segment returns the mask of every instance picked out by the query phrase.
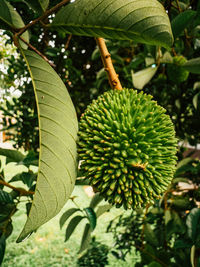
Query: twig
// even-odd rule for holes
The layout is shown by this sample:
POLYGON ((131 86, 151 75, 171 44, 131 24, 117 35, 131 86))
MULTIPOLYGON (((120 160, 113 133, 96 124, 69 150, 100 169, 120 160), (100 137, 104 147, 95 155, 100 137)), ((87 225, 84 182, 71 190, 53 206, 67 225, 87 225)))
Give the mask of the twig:
POLYGON ((25 39, 20 36, 19 35, 19 39, 23 41, 26 45, 40 56, 48 63, 54 68, 56 67, 56 65, 48 60, 48 58, 39 51, 32 45, 28 43, 25 39))
POLYGON ((178 0, 176 0, 176 2, 179 12, 182 12, 180 5, 178 0))
POLYGON ((66 49, 64 50, 67 50, 69 46, 72 36, 72 35, 71 33, 68 37, 67 41, 64 48, 66 49))
POLYGON ((14 191, 19 192, 20 196, 25 196, 34 195, 34 192, 32 191, 28 191, 21 188, 18 188, 11 185, 3 180, 0 180, 0 185, 3 185, 14 190, 14 191))
POLYGON ((177 54, 173 46, 172 48, 172 52, 174 56, 177 56, 177 54))
POLYGON ((104 68, 107 73, 109 81, 110 84, 112 89, 122 90, 122 87, 119 79, 117 74, 116 73, 112 62, 110 53, 109 53, 104 40, 103 38, 96 38, 96 41, 100 51, 102 60, 104 67, 104 68))
POLYGON ((18 29, 18 31, 15 35, 16 37, 21 35, 22 34, 29 28, 38 22, 43 20, 54 12, 61 7, 71 1, 69 0, 64 0, 62 1, 55 6, 48 10, 41 16, 32 21, 28 24, 23 27, 24 28, 18 29))

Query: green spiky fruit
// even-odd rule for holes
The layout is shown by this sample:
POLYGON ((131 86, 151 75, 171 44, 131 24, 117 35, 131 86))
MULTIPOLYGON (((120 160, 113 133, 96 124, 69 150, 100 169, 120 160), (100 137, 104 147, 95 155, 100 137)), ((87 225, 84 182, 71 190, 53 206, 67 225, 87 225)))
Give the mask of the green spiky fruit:
POLYGON ((177 142, 173 125, 168 115, 165 114, 165 109, 160 106, 154 101, 150 95, 143 94, 131 89, 124 89, 122 90, 112 90, 101 95, 88 106, 80 121, 79 130, 79 146, 78 150, 81 162, 81 170, 90 181, 90 184, 99 192, 111 203, 119 207, 123 205, 125 209, 130 208, 134 208, 139 205, 152 202, 153 199, 158 198, 161 193, 165 190, 171 181, 175 170, 177 142))
POLYGON ((180 83, 186 81, 188 77, 189 73, 189 72, 182 67, 183 64, 187 62, 187 60, 182 56, 175 56, 173 59, 173 63, 167 65, 167 73, 170 80, 176 83, 180 83))

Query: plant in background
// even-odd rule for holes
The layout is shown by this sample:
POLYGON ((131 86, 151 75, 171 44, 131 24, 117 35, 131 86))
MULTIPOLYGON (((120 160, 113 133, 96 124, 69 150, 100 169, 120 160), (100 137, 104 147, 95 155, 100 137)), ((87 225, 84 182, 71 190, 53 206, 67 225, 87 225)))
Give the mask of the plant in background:
POLYGON ((78 266, 85 267, 89 266, 102 267, 106 266, 108 263, 108 256, 109 250, 108 246, 105 245, 95 240, 95 238, 93 238, 88 248, 87 252, 86 252, 78 259, 77 264, 78 266))
MULTIPOLYGON (((0 154, 6 157, 5 165, 13 163, 26 167, 26 171, 18 173, 12 177, 8 180, 4 173, 4 168, 1 169, 0 178, 0 249, 0 265, 4 256, 6 245, 6 239, 12 234, 13 228, 12 221, 12 217, 18 210, 18 206, 20 202, 26 202, 26 214, 28 215, 29 213, 34 193, 37 174, 35 169, 37 169, 38 161, 37 155, 33 151, 28 153, 25 155, 15 150, 4 149, 0 148, 0 154), (16 187, 15 183, 19 181, 23 182, 23 187, 16 187), (6 190, 10 188, 10 191, 6 190)), ((3 168, 4 167, 2 163, 3 168)))

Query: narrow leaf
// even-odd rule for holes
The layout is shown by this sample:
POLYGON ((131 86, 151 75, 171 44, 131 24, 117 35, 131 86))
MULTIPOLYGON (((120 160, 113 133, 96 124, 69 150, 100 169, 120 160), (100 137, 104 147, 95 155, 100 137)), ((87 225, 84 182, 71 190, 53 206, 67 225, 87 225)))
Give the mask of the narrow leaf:
POLYGON ((6 204, 13 203, 13 200, 10 194, 7 192, 0 189, 0 204, 6 204))
POLYGON ((76 208, 72 208, 63 213, 60 219, 60 227, 61 229, 69 217, 75 213, 75 212, 80 211, 82 211, 80 209, 76 208))
POLYGON ((200 74, 200 57, 196 58, 189 60, 183 65, 182 66, 182 67, 192 73, 196 74, 200 74))
POLYGON ((6 157, 6 164, 10 163, 11 162, 19 163, 21 160, 22 162, 25 157, 25 155, 24 155, 20 152, 16 150, 10 149, 0 148, 0 155, 1 155, 6 157))
POLYGON ((75 110, 70 97, 65 86, 60 78, 55 71, 51 68, 49 64, 36 54, 30 51, 21 51, 24 57, 28 66, 31 75, 37 104, 39 124, 40 146, 39 165, 36 189, 31 209, 24 228, 17 241, 17 243, 21 241, 43 224, 55 216, 61 209, 69 198, 74 187, 77 170, 77 161, 76 142, 77 138, 78 124, 75 110))
POLYGON ((151 245, 156 247, 159 246, 159 242, 153 230, 152 229, 150 224, 146 223, 144 227, 144 236, 145 240, 147 240, 151 245))
POLYGON ((197 93, 193 98, 193 104, 195 108, 196 109, 200 108, 200 93, 197 93))
POLYGON ((92 230, 91 229, 90 224, 86 224, 83 234, 82 238, 81 243, 80 249, 78 253, 80 253, 84 251, 89 246, 91 238, 91 234, 92 230))
POLYGON ((133 86, 137 89, 143 89, 143 88, 146 84, 150 82, 150 81, 156 73, 156 72, 158 68, 159 67, 149 67, 147 68, 142 70, 135 73, 132 72, 132 76, 133 86))
POLYGON ((91 229, 94 230, 96 226, 96 222, 97 218, 96 214, 93 209, 94 208, 89 207, 84 209, 86 212, 88 219, 90 223, 91 229))
POLYGON ((69 239, 76 227, 83 218, 86 218, 82 216, 77 216, 73 218, 70 222, 66 229, 65 240, 65 242, 69 239))
MULTIPOLYGON (((21 28, 25 26, 23 21, 21 17, 11 4, 4 0, 1 0, 0 3, 0 29, 6 29, 4 30, 15 28, 21 28)), ((22 34, 22 36, 28 43, 29 41, 29 35, 27 30, 26 32, 22 34)), ((28 47, 21 41, 19 41, 22 48, 26 49, 28 47)))
POLYGON ((44 12, 46 10, 49 4, 49 0, 38 0, 38 1, 40 4, 44 12))
POLYGON ((102 37, 110 39, 132 40, 135 42, 145 43, 167 47, 171 46, 173 42, 173 38, 169 19, 163 6, 156 0, 114 0, 76 0, 76 1, 67 5, 58 12, 51 26, 58 28, 66 32, 76 35, 81 35, 98 37, 102 37))
POLYGON ((90 207, 94 209, 103 199, 102 195, 101 197, 99 193, 96 193, 92 199, 89 206, 90 207))
POLYGON ((183 160, 179 161, 179 163, 177 165, 177 169, 192 162, 193 160, 193 158, 189 157, 185 158, 183 160))
POLYGON ((96 212, 96 214, 97 218, 101 216, 103 214, 109 211, 113 206, 114 205, 108 204, 104 204, 106 205, 99 206, 96 212))
POLYGON ((198 233, 200 221, 200 209, 198 208, 193 208, 188 215, 186 220, 186 224, 188 229, 187 230, 189 238, 193 241, 193 244, 195 244, 196 238, 197 237, 199 233, 198 233))
POLYGON ((173 35, 174 35, 174 38, 178 37, 188 25, 192 20, 195 16, 196 15, 196 11, 190 10, 186 10, 178 15, 173 19, 171 23, 173 35))

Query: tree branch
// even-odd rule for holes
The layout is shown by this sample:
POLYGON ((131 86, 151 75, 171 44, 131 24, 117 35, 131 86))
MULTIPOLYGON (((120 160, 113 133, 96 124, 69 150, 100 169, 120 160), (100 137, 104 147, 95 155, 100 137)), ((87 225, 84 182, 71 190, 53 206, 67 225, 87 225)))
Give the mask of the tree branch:
POLYGON ((56 65, 48 60, 48 58, 39 51, 33 46, 26 41, 25 39, 20 36, 19 35, 19 39, 23 41, 26 45, 40 56, 48 63, 54 68, 56 67, 56 65))
POLYGON ((33 191, 29 191, 25 190, 22 188, 18 188, 11 185, 3 180, 0 180, 0 185, 2 185, 12 189, 13 190, 19 193, 21 197, 22 196, 25 196, 34 195, 34 192, 33 191))
POLYGON ((116 73, 112 62, 110 53, 108 51, 107 47, 103 38, 96 38, 96 41, 100 51, 102 60, 104 67, 104 68, 107 73, 110 85, 112 89, 122 90, 122 86, 119 79, 117 74, 116 73))
POLYGON ((58 9, 69 2, 71 1, 69 0, 64 0, 62 1, 55 6, 48 10, 41 16, 32 21, 28 24, 23 27, 24 28, 18 29, 18 32, 14 35, 16 36, 20 36, 22 34, 29 28, 40 21, 44 20, 47 17, 53 13, 58 9))

